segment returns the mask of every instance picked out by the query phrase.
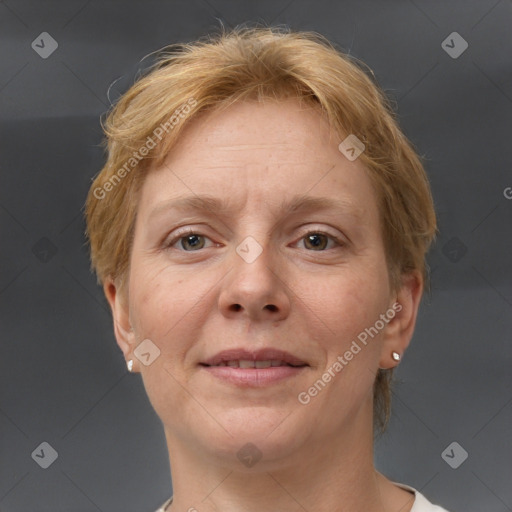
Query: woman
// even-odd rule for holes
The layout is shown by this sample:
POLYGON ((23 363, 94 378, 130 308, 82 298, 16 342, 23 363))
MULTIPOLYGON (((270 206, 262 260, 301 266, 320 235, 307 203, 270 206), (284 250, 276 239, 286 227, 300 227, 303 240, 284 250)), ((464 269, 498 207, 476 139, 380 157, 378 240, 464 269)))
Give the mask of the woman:
POLYGON ((390 413, 390 380, 411 339, 426 278, 425 254, 434 237, 436 224, 430 188, 420 160, 397 125, 382 92, 360 68, 319 35, 267 28, 244 28, 210 39, 172 48, 116 103, 105 124, 109 158, 91 187, 85 208, 92 263, 112 310, 116 338, 131 372, 141 372, 147 394, 164 427, 172 471, 174 495, 159 511, 304 511, 429 512, 442 511, 413 488, 392 482, 374 469, 373 436, 384 430, 390 413))

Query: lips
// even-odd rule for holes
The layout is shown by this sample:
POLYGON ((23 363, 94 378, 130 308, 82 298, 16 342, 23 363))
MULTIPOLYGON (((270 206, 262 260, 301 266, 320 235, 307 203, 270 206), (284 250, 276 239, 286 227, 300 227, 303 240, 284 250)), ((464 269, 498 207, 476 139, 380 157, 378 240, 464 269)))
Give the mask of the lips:
POLYGON ((209 367, 228 366, 235 368, 248 369, 254 369, 285 366, 300 367, 305 366, 309 366, 306 362, 295 356, 287 352, 276 349, 268 348, 255 351, 251 351, 244 349, 237 349, 225 350, 206 360, 200 363, 200 365, 209 367))

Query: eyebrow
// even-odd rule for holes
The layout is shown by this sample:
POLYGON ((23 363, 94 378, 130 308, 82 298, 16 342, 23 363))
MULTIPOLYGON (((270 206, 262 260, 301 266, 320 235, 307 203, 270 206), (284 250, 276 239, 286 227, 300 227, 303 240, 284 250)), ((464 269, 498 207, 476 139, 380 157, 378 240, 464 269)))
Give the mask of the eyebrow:
MULTIPOLYGON (((195 211, 202 213, 212 213, 216 214, 223 213, 226 215, 233 213, 231 209, 230 201, 209 195, 193 195, 179 198, 163 202, 159 204, 150 212, 149 217, 150 220, 164 212, 174 210, 182 212, 195 211)), ((290 214, 303 212, 314 211, 336 210, 341 213, 361 219, 363 215, 363 210, 350 201, 339 199, 324 197, 314 197, 310 196, 296 195, 289 201, 283 200, 279 207, 281 211, 290 213, 290 214)))

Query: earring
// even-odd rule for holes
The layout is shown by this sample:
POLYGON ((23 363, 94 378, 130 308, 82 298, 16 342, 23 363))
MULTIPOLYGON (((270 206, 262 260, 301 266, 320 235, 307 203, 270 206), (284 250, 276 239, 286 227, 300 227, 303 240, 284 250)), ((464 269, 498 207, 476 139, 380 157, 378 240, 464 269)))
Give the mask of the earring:
POLYGON ((392 353, 392 357, 395 361, 399 362, 401 360, 401 356, 398 352, 394 351, 392 353))
POLYGON ((133 360, 131 359, 127 361, 127 368, 129 372, 132 372, 133 368, 133 360))

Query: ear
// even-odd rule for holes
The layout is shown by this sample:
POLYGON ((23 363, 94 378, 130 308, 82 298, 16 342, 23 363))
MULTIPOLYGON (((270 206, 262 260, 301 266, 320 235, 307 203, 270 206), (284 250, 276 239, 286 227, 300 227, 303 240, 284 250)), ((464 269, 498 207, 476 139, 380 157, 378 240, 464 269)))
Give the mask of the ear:
POLYGON ((388 318, 395 312, 394 316, 386 326, 382 338, 383 339, 379 365, 380 369, 388 369, 395 366, 399 363, 393 359, 392 353, 396 352, 402 357, 408 346, 414 331, 418 311, 424 287, 423 279, 419 271, 415 271, 402 276, 402 284, 396 296, 396 300, 391 304, 387 314, 388 318))
POLYGON ((132 354, 133 346, 135 342, 135 334, 131 326, 129 318, 129 311, 127 299, 112 279, 108 276, 103 285, 104 292, 111 308, 114 326, 114 331, 117 343, 127 360, 132 358, 136 362, 132 354))

